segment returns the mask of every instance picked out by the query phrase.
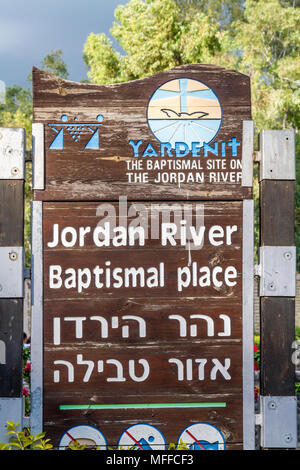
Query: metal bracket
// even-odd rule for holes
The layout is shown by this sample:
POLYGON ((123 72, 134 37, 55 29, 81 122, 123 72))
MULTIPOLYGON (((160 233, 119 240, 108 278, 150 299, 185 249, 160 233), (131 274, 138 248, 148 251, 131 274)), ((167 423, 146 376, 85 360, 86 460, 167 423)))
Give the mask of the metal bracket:
POLYGON ((258 426, 262 426, 263 422, 262 415, 262 413, 256 413, 255 416, 255 425, 258 426))
POLYGON ((296 246, 279 246, 275 247, 271 246, 264 246, 259 248, 260 269, 256 269, 260 274, 260 296, 267 296, 292 297, 296 296, 296 246))
POLYGON ((265 448, 297 448, 297 400, 295 396, 261 396, 260 399, 262 423, 261 436, 261 446, 265 448))
POLYGON ((33 171, 33 189, 38 190, 44 190, 45 185, 44 182, 44 160, 45 156, 44 155, 44 125, 41 123, 34 123, 32 126, 32 149, 33 171))
POLYGON ((263 179, 274 180, 295 180, 296 176, 295 163, 295 134, 294 130, 262 130, 260 134, 260 150, 261 154, 260 165, 260 174, 259 178, 261 182, 263 179))
POLYGON ((24 247, 0 247, 0 263, 1 267, 0 276, 0 298, 24 298, 24 247))
POLYGON ((25 155, 26 139, 25 130, 22 128, 0 128, 0 180, 7 180, 11 179, 18 180, 25 180, 25 155))

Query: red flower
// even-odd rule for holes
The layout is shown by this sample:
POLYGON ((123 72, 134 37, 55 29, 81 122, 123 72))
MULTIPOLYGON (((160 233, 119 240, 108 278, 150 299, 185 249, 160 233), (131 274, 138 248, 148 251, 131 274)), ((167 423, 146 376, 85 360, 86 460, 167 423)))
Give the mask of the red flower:
POLYGON ((25 387, 23 387, 23 394, 24 396, 28 396, 29 394, 29 390, 25 387))
POLYGON ((24 370, 26 371, 24 372, 30 372, 31 370, 31 364, 32 363, 28 362, 27 363, 24 370))

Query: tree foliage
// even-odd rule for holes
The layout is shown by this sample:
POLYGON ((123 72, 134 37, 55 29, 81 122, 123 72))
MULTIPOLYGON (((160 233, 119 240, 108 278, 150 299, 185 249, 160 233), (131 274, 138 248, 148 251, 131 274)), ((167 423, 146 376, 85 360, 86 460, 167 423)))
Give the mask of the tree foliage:
POLYGON ((84 59, 87 65, 89 78, 95 83, 108 83, 119 82, 145 77, 179 65, 191 63, 212 63, 227 66, 249 75, 251 79, 253 112, 256 127, 260 130, 264 127, 275 128, 285 128, 291 126, 298 130, 300 125, 299 86, 300 10, 291 6, 290 0, 280 3, 279 0, 228 0, 224 1, 198 0, 130 0, 127 4, 119 6, 115 12, 116 21, 112 25, 111 34, 118 41, 124 52, 120 53, 113 48, 112 43, 103 33, 89 35, 84 47, 84 59))

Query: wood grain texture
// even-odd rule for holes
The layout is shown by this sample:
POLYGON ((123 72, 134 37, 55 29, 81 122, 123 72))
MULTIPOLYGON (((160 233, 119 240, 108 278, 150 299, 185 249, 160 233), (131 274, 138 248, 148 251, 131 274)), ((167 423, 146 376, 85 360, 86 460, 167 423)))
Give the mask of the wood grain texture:
MULTIPOLYGON (((262 395, 291 396, 295 394, 295 366, 292 362, 292 344, 295 338, 295 299, 287 297, 262 297, 260 303, 261 333, 261 391, 262 395)), ((294 181, 264 180, 260 184, 261 198, 260 202, 261 232, 261 246, 294 246, 294 181)))
POLYGON ((284 297, 262 297, 261 301, 261 391, 262 395, 285 396, 293 396, 295 393, 295 366, 292 362, 292 357, 294 350, 292 346, 295 336, 295 299, 284 297))
MULTIPOLYGON (((239 73, 214 66, 196 64, 179 67, 157 75, 131 82, 111 85, 97 85, 77 83, 50 76, 36 68, 33 71, 34 121, 45 124, 45 160, 46 182, 45 191, 35 191, 35 200, 114 200, 125 194, 132 200, 212 199, 229 200, 251 198, 252 190, 248 187, 242 187, 239 178, 240 168, 231 168, 230 163, 231 158, 241 163, 242 148, 238 147, 236 157, 229 157, 231 151, 227 145, 226 168, 211 170, 207 161, 221 159, 221 142, 228 143, 235 137, 238 142, 242 143, 242 121, 251 119, 249 78, 239 73), (155 90, 167 81, 184 77, 198 80, 211 87, 220 100, 222 108, 222 127, 210 146, 219 141, 219 157, 210 152, 207 157, 192 158, 191 152, 183 159, 190 162, 197 160, 202 163, 203 181, 196 180, 196 170, 180 169, 183 179, 178 182, 178 169, 173 171, 175 180, 160 182, 157 175, 163 172, 172 173, 171 169, 157 170, 146 169, 147 158, 133 156, 133 150, 128 140, 143 141, 140 148, 143 153, 149 142, 159 155, 159 143, 150 130, 147 120, 147 109, 148 103, 155 90), (69 132, 64 132, 64 141, 63 150, 49 149, 50 145, 57 133, 48 124, 53 123, 60 129, 62 115, 67 115, 70 123, 76 126, 75 117, 79 123, 94 122, 100 112, 104 117, 99 129, 100 143, 99 150, 84 149, 91 135, 86 126, 81 132, 80 139, 76 143, 69 132), (143 171, 148 173, 148 181, 130 182, 128 165, 139 161, 143 166, 143 171), (222 178, 221 173, 230 173, 233 179, 216 181, 211 178, 222 178)), ((158 156, 155 160, 173 159, 158 156)))
MULTIPOLYGON (((0 341, 2 362, 0 364, 0 396, 16 398, 22 396, 22 356, 23 334, 23 299, 16 299, 0 298, 0 341)), ((0 247, 19 247, 24 245, 24 216, 23 212, 24 198, 24 181, 20 180, 0 180, 0 247)))
MULTIPOLYGON (((92 235, 93 229, 101 220, 100 211, 111 223, 114 218, 99 210, 99 202, 45 202, 43 206, 44 280, 44 427, 57 445, 60 437, 72 424, 91 424, 101 430, 111 445, 116 445, 118 438, 127 427, 138 422, 144 422, 156 426, 163 432, 168 443, 176 442, 181 431, 189 424, 208 421, 218 427, 225 435, 227 448, 240 448, 242 440, 242 213, 242 202, 195 202, 189 206, 195 223, 197 207, 201 206, 205 228, 204 244, 201 249, 188 251, 185 246, 161 246, 161 223, 166 212, 172 208, 171 222, 183 214, 184 203, 172 202, 159 212, 160 202, 140 204, 136 201, 127 205, 128 227, 134 220, 138 209, 154 214, 152 222, 160 228, 157 238, 151 238, 151 226, 144 245, 120 247, 95 247, 92 235), (101 266, 110 260, 110 268, 134 266, 150 267, 165 262, 165 286, 148 289, 144 287, 112 288, 98 289, 92 286, 82 292, 65 288, 53 289, 49 287, 49 266, 60 265, 62 269, 101 266), (191 286, 178 293, 176 278, 177 268, 194 262, 211 267, 232 265, 237 268, 237 283, 234 287, 224 286, 222 288, 191 286), (171 403, 224 402, 227 407, 220 409, 209 408, 199 409, 98 410, 67 411, 58 409, 63 404, 102 404, 171 403), (59 232, 71 226, 78 234, 80 227, 92 227, 80 245, 78 241, 71 247, 64 246, 61 237, 55 248, 48 245, 53 239, 53 224, 58 224, 59 232), (235 226, 229 245, 210 246, 208 231, 215 226, 235 226), (74 376, 71 382, 66 366, 56 361, 65 361, 73 367, 74 376), (230 319, 230 333, 224 336, 224 315, 230 319), (115 381, 117 370, 113 361, 117 361, 122 370, 121 381, 115 381), (144 335, 132 317, 139 317, 145 324, 144 335), (136 381, 129 366, 133 361, 136 377, 144 379, 136 381), (183 364, 183 377, 177 365, 177 359, 183 364), (147 374, 144 367, 145 362, 150 367, 147 374), (53 379, 59 372, 59 383, 53 379), (185 323, 186 328, 182 330, 179 326, 185 323), (91 371, 87 376, 88 363, 91 371), (104 331, 102 323, 108 327, 104 331)), ((122 222, 119 205, 111 203, 116 212, 116 226, 122 222)))
POLYGON ((88 424, 102 430, 110 445, 116 445, 121 433, 130 425, 143 422, 156 426, 164 433, 167 443, 176 442, 180 433, 187 425, 197 422, 208 422, 219 428, 225 437, 227 448, 237 449, 242 447, 243 433, 242 372, 242 199, 252 198, 252 187, 242 187, 241 170, 242 148, 238 144, 236 156, 232 155, 232 141, 242 142, 243 120, 251 120, 249 77, 220 67, 196 64, 176 68, 150 77, 126 83, 107 85, 98 85, 72 82, 53 77, 37 69, 33 69, 34 122, 45 124, 45 190, 34 190, 34 199, 43 201, 44 326, 44 429, 57 445, 62 434, 73 425, 88 424), (161 148, 147 121, 148 103, 154 92, 166 82, 181 78, 198 80, 212 89, 220 101, 222 110, 222 124, 205 157, 202 149, 198 158, 190 152, 183 158, 173 155, 161 156, 161 148), (184 203, 193 204, 193 222, 197 205, 203 206, 205 231, 203 248, 194 250, 180 244, 163 246, 161 242, 161 225, 167 208, 153 218, 159 229, 156 237, 147 229, 145 244, 96 247, 92 234, 102 216, 111 223, 110 213, 98 209, 105 201, 117 211, 116 225, 134 223, 136 215, 148 217, 151 204, 178 203, 179 209, 172 212, 170 222, 175 221, 184 203), (235 266, 237 275, 235 284, 229 285, 200 287, 196 280, 180 291, 178 287, 178 268, 191 268, 197 263, 196 270, 205 266, 212 272, 217 267, 235 266), (146 271, 164 265, 164 282, 159 285, 122 285, 117 288, 108 278, 112 270, 141 267, 146 271), (88 408, 93 404, 224 402, 227 406, 218 409, 212 407, 193 409, 97 410, 88 408), (106 271, 105 286, 93 283, 79 291, 74 284, 65 283, 65 274, 85 269, 92 272, 96 266, 110 268, 106 271), (90 227, 81 243, 69 244, 61 241, 51 248, 54 223, 59 225, 59 233, 66 228, 68 240, 82 228, 90 227), (231 243, 211 244, 207 233, 214 226, 236 226, 231 243), (104 117, 98 126, 99 148, 86 148, 92 134, 87 122, 94 131, 99 113, 104 117), (53 265, 62 270, 63 284, 55 289, 50 282, 53 265), (124 217, 120 215, 117 200, 123 196, 133 205, 124 217), (88 409, 67 411, 58 407, 65 404, 86 404, 88 409), (141 141, 138 156, 134 155, 130 141, 141 141), (57 135, 62 130, 63 139, 56 150, 52 145, 57 135), (149 143, 155 156, 142 156, 149 143), (80 134, 77 138, 73 132, 80 123, 80 134), (212 152, 218 143, 218 156, 212 152), (67 118, 63 128, 62 116, 67 118))

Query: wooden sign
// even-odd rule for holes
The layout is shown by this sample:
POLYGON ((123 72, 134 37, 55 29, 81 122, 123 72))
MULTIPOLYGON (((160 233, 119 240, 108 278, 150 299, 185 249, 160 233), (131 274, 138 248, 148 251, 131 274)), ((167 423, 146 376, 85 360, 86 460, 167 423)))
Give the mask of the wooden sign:
MULTIPOLYGON (((124 195, 133 200, 240 199, 251 198, 251 184, 243 172, 243 121, 251 120, 249 78, 236 72, 212 66, 191 65, 181 67, 147 78, 127 83, 105 86, 76 83, 52 77, 38 70, 33 69, 34 121, 44 124, 45 140, 45 187, 43 191, 36 191, 35 198, 41 200, 115 200, 124 195)), ((244 162, 244 173, 248 164, 244 162)))
POLYGON ((246 448, 253 444, 252 415, 253 386, 247 374, 253 374, 251 343, 245 334, 251 332, 252 256, 253 207, 246 159, 244 121, 250 119, 249 82, 247 77, 218 67, 193 65, 179 68, 148 78, 130 83, 106 86, 80 84, 61 80, 34 69, 34 121, 44 124, 44 188, 35 189, 35 203, 41 208, 39 220, 35 219, 33 229, 41 241, 39 254, 42 283, 43 353, 39 359, 43 374, 42 390, 43 402, 42 427, 62 449, 75 439, 90 446, 162 450, 172 443, 184 442, 193 450, 216 450, 246 448))

